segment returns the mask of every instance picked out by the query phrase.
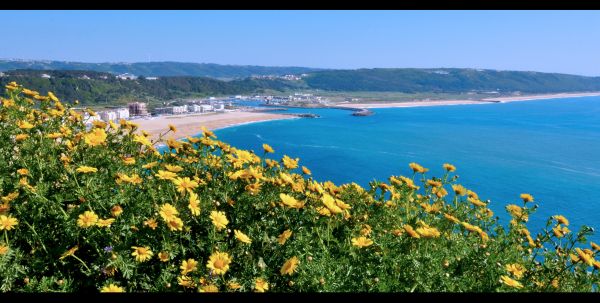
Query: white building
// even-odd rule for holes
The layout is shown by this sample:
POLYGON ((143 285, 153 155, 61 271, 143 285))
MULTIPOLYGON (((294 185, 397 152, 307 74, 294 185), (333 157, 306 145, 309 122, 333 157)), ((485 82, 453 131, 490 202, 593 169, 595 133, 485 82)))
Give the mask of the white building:
POLYGON ((188 105, 188 110, 191 112, 202 112, 202 106, 200 105, 194 104, 189 106, 188 105))
POLYGON ((47 74, 45 74, 45 73, 41 75, 42 78, 46 78, 47 79, 51 78, 51 76, 47 74))
POLYGON ((113 111, 104 111, 106 112, 101 112, 100 115, 101 119, 106 122, 112 121, 117 119, 117 113, 113 111))
POLYGON ((137 76, 134 75, 129 73, 123 73, 125 74, 121 74, 115 77, 119 78, 117 79, 128 80, 133 80, 137 79, 137 76))
POLYGON ((157 114, 173 114, 173 107, 162 107, 158 108, 155 108, 154 112, 157 114))
POLYGON ((202 104, 201 106, 200 104, 201 110, 201 112, 208 112, 213 111, 213 106, 211 105, 206 104, 202 104))
POLYGON ((182 105, 184 106, 174 106, 173 109, 173 114, 180 114, 187 113, 188 111, 188 106, 186 105, 182 105))
POLYGON ((157 77, 147 77, 144 79, 149 80, 156 80, 159 78, 157 77))
POLYGON ((127 108, 120 108, 116 110, 116 114, 118 119, 128 119, 129 117, 129 109, 127 108))
POLYGON ((219 104, 215 104, 213 107, 215 111, 223 111, 224 109, 224 104, 222 103, 217 103, 219 104))
POLYGON ((90 116, 89 113, 85 112, 83 114, 83 122, 84 120, 86 124, 90 124, 95 121, 100 121, 102 120, 99 115, 94 116, 90 116))

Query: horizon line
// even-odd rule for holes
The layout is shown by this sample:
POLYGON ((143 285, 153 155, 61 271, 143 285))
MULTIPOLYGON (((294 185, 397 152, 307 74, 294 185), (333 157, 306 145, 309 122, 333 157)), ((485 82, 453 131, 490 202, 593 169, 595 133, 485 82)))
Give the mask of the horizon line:
POLYGON ((157 61, 134 61, 136 62, 119 61, 109 62, 111 61, 97 62, 74 61, 68 60, 44 59, 1 58, 0 61, 33 62, 60 62, 71 63, 94 64, 122 64, 127 65, 149 63, 172 63, 193 64, 216 65, 226 66, 249 67, 285 68, 301 68, 327 70, 334 71, 338 70, 343 71, 348 71, 370 69, 421 69, 425 70, 430 69, 463 69, 482 70, 502 72, 528 72, 548 74, 554 74, 569 75, 593 78, 598 78, 600 75, 587 75, 559 72, 543 72, 532 70, 504 69, 485 68, 475 67, 369 67, 347 68, 338 68, 316 67, 293 65, 270 65, 236 64, 211 63, 207 62, 172 61, 171 60, 157 61))

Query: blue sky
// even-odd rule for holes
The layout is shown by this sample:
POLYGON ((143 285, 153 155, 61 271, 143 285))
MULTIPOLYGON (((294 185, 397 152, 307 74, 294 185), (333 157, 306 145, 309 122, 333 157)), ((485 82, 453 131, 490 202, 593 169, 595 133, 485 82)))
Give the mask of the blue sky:
POLYGON ((329 68, 418 67, 461 67, 554 72, 600 76, 600 11, 190 11, 2 11, 0 33, 4 38, 0 46, 0 58, 42 59, 90 62, 124 62, 169 61, 253 65, 322 67, 329 68))

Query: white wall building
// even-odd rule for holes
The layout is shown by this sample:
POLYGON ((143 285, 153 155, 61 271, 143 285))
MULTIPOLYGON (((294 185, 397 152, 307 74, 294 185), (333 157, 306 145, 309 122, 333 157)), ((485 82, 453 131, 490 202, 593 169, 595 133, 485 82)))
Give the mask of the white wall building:
POLYGON ((125 74, 121 74, 115 77, 119 78, 117 79, 128 80, 133 80, 137 79, 137 76, 134 75, 129 73, 123 73, 125 74))
POLYGON ((217 103, 219 104, 215 104, 213 107, 215 111, 223 111, 224 109, 224 104, 222 103, 217 103))
POLYGON ((180 114, 187 113, 188 111, 188 106, 186 105, 182 105, 184 106, 174 106, 173 109, 173 114, 180 114))
POLYGON ((155 108, 155 110, 154 110, 156 114, 173 114, 173 107, 162 107, 160 108, 155 108))
POLYGON ((117 118, 120 119, 128 119, 129 117, 129 109, 127 108, 120 108, 116 110, 117 118))
POLYGON ((106 112, 101 112, 100 115, 101 119, 106 122, 112 121, 117 119, 117 113, 113 111, 104 111, 106 112))
POLYGON ((201 112, 208 112, 213 110, 213 106, 212 105, 202 104, 204 105, 200 105, 201 109, 201 112))
POLYGON ((192 112, 202 112, 202 106, 200 105, 194 104, 189 106, 188 107, 189 111, 192 112))
POLYGON ((89 113, 85 112, 83 114, 83 122, 84 120, 86 124, 90 124, 95 121, 100 121, 102 120, 100 116, 98 115, 94 116, 90 116, 89 113))

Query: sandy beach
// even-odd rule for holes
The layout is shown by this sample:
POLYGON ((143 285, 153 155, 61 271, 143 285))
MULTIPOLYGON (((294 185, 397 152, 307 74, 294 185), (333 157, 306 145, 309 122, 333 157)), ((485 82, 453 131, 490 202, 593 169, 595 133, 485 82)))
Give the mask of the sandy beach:
POLYGON ((596 96, 600 96, 600 92, 588 92, 586 93, 569 93, 547 94, 530 95, 509 97, 487 98, 482 101, 491 101, 510 102, 523 101, 542 100, 547 99, 566 98, 581 97, 596 96))
MULTIPOLYGON (((136 119, 131 121, 140 125, 140 130, 144 130, 151 134, 152 138, 156 139, 160 133, 165 133, 168 129, 169 124, 174 125, 177 129, 176 133, 171 132, 164 137, 164 139, 170 138, 179 139, 200 134, 202 125, 211 130, 213 130, 243 124, 266 121, 284 119, 296 119, 296 116, 258 112, 250 112, 236 111, 232 112, 199 114, 180 115, 156 117, 148 119, 136 119)), ((357 108, 394 108, 411 107, 457 105, 488 104, 549 99, 594 96, 600 96, 600 92, 588 92, 586 93, 571 93, 545 94, 518 96, 490 98, 479 100, 440 100, 393 102, 355 103, 339 103, 334 106, 338 107, 357 108)))
POLYGON ((355 108, 385 108, 408 107, 436 106, 445 105, 451 105, 474 104, 491 103, 490 101, 484 102, 486 101, 464 100, 437 100, 433 101, 418 101, 396 102, 367 103, 340 103, 335 105, 340 107, 355 108))
POLYGON ((136 119, 131 122, 139 124, 141 130, 148 131, 153 139, 157 139, 160 133, 165 133, 169 128, 169 124, 174 125, 177 129, 177 133, 169 132, 163 139, 173 138, 178 139, 196 135, 201 132, 201 127, 204 126, 210 130, 214 130, 231 126, 264 121, 284 119, 295 119, 295 116, 287 115, 264 113, 242 112, 226 112, 222 113, 195 114, 185 115, 163 116, 149 119, 136 119))
POLYGON ((385 108, 408 107, 436 106, 445 105, 460 105, 479 104, 502 103, 522 101, 527 101, 551 99, 596 96, 600 96, 600 92, 587 92, 585 93, 568 93, 546 94, 515 96, 506 97, 488 98, 480 100, 441 100, 419 101, 395 102, 356 103, 339 103, 335 106, 351 108, 385 108))

